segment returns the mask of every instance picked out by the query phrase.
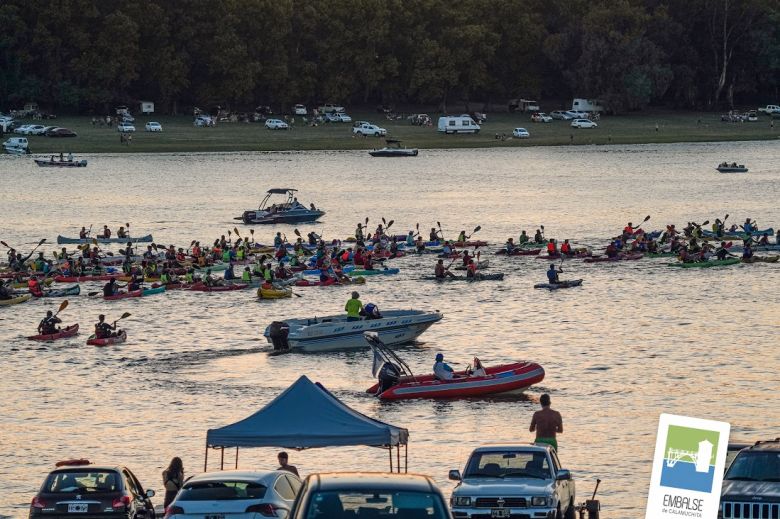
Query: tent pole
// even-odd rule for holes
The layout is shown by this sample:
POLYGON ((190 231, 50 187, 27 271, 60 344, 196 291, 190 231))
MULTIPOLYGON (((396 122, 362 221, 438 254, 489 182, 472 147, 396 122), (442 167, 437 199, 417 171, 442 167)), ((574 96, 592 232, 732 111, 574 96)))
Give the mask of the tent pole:
POLYGON ((237 445, 236 450, 235 468, 237 471, 238 467, 238 460, 239 452, 239 448, 237 445))
POLYGON ((405 468, 404 472, 407 473, 408 471, 408 443, 403 445, 405 446, 405 458, 404 460, 405 462, 405 468))
POLYGON ((206 442, 205 456, 204 463, 204 472, 207 472, 208 454, 209 447, 208 440, 206 442))
POLYGON ((389 451, 390 471, 392 474, 393 470, 393 458, 392 445, 389 446, 389 451))
POLYGON ((220 470, 224 470, 224 447, 225 446, 221 447, 221 466, 220 470))
POLYGON ((396 449, 397 461, 397 465, 396 463, 397 468, 397 472, 400 473, 401 472, 400 467, 400 444, 398 444, 396 449))

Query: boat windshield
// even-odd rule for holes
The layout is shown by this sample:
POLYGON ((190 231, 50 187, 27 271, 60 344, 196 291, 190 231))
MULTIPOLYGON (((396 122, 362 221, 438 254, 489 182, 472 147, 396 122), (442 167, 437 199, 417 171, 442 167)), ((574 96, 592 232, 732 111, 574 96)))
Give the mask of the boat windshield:
POLYGON ((464 474, 465 478, 487 477, 492 478, 509 478, 516 477, 546 479, 551 479, 552 475, 547 456, 544 452, 534 451, 515 451, 511 452, 502 451, 498 452, 484 452, 476 453, 470 458, 464 474))

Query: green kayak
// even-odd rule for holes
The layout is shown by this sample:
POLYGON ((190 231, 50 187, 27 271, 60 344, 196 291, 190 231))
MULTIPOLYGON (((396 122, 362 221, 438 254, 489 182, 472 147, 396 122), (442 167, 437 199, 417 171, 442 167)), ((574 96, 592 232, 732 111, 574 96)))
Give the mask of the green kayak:
POLYGON ((357 269, 347 273, 351 276, 361 276, 384 275, 389 275, 398 274, 400 270, 397 268, 384 268, 382 269, 367 270, 357 269))
POLYGON ((719 260, 714 260, 701 262, 685 263, 674 263, 668 264, 673 267, 690 268, 705 268, 719 266, 724 266, 733 265, 741 263, 741 259, 737 258, 729 258, 731 259, 719 260))
POLYGON ((144 288, 142 294, 143 296, 147 296, 164 293, 166 289, 165 285, 153 288, 144 288))

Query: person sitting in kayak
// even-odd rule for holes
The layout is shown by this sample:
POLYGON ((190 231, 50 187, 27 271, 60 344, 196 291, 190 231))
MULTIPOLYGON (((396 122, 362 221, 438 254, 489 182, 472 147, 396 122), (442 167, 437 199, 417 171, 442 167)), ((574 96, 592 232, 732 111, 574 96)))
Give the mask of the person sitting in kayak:
POLYGON ((562 244, 560 249, 560 253, 567 256, 572 256, 573 254, 571 247, 571 246, 568 239, 565 239, 564 243, 562 244))
POLYGON ((542 233, 540 229, 537 229, 535 233, 534 240, 535 243, 540 244, 544 243, 544 238, 542 233))
POLYGON ((217 279, 212 276, 212 271, 211 269, 207 269, 206 276, 204 280, 204 284, 209 287, 219 286, 222 285, 222 281, 217 279))
POLYGON ((0 280, 0 300, 7 300, 16 297, 11 286, 14 280, 10 280, 7 286, 3 280, 0 280))
POLYGON ((751 221, 751 218, 748 217, 743 225, 741 226, 743 230, 746 234, 750 234, 756 230, 757 229, 755 221, 751 221))
POLYGON ((46 317, 42 319, 37 328, 39 334, 44 335, 49 335, 54 334, 60 332, 60 328, 56 326, 62 322, 58 317, 54 316, 52 311, 48 310, 46 316, 46 317))
POLYGON ((467 239, 465 230, 461 230, 456 241, 464 245, 467 239))
POLYGON ((754 256, 753 251, 751 246, 749 242, 743 246, 743 251, 742 258, 745 259, 750 259, 754 256))
POLYGON ((367 253, 363 261, 363 269, 366 270, 376 270, 376 269, 373 264, 372 258, 372 254, 371 253, 367 253))
POLYGON ((109 325, 109 324, 105 322, 105 315, 101 314, 98 316, 99 321, 95 325, 95 337, 98 339, 102 339, 114 337, 118 336, 119 334, 116 327, 116 321, 109 325))
POLYGON ((431 228, 431 230, 429 234, 429 241, 432 242, 437 242, 439 241, 441 237, 439 233, 436 229, 437 228, 431 228))
POLYGON ((102 238, 109 239, 111 238, 111 230, 106 226, 108 225, 104 225, 103 229, 103 233, 102 238))
POLYGON ((372 303, 369 303, 364 306, 362 312, 361 310, 360 315, 365 317, 366 320, 382 319, 382 315, 379 311, 378 306, 372 303))
POLYGON ((455 376, 453 368, 444 362, 444 355, 438 352, 435 358, 435 363, 433 367, 434 376, 437 380, 444 381, 452 380, 459 377, 455 376))
POLYGON ((128 237, 128 235, 123 226, 120 226, 119 230, 117 232, 117 238, 119 238, 124 239, 128 237))
POLYGON ((236 279, 236 277, 234 271, 233 263, 231 262, 225 270, 223 276, 224 280, 232 280, 236 279))
POLYGON ((550 267, 546 274, 547 274, 548 282, 551 284, 559 284, 560 282, 558 274, 563 273, 562 268, 558 267, 557 270, 555 264, 550 264, 550 267))
POLYGON ((43 296, 43 292, 40 284, 36 275, 31 275, 28 281, 28 288, 30 293, 35 297, 39 297, 43 296))
POLYGON ((445 241, 442 248, 442 254, 446 256, 448 256, 452 255, 453 251, 452 246, 451 246, 449 241, 445 241))
POLYGON ((134 292, 140 290, 142 284, 144 280, 143 274, 136 269, 131 275, 131 279, 126 285, 128 292, 134 292))
POLYGON ((758 242, 759 247, 760 246, 768 246, 769 242, 768 233, 763 233, 761 237, 758 242))
POLYGON ((548 255, 551 256, 558 256, 559 254, 557 248, 557 244, 556 244, 554 239, 550 238, 548 242, 546 247, 548 255))
POLYGON ((415 243, 416 250, 419 254, 420 253, 424 252, 426 248, 425 243, 423 240, 422 236, 418 235, 417 239, 415 243))
POLYGON ((635 231, 633 227, 633 226, 632 222, 628 222, 628 224, 624 227, 623 232, 623 236, 624 240, 633 235, 635 231))
POLYGON ((617 258, 619 254, 618 248, 613 240, 607 247, 605 252, 607 257, 610 258, 617 258))
POLYGON ((413 247, 415 243, 414 231, 409 231, 405 239, 405 245, 408 247, 413 247))
POLYGON ((455 277, 453 273, 448 270, 443 264, 443 260, 439 259, 435 267, 435 277, 438 279, 443 279, 447 277, 455 277))
POLYGON ((358 223, 355 231, 354 234, 356 241, 359 242, 364 240, 363 227, 361 223, 358 223))
POLYGON ((512 237, 509 237, 505 245, 505 248, 507 255, 511 255, 516 248, 512 237))
POLYGON ((282 246, 284 244, 281 232, 277 232, 273 242, 274 246, 274 248, 278 248, 282 246))
POLYGON ((464 250, 463 252, 462 261, 463 266, 467 266, 470 259, 474 258, 474 256, 469 255, 469 251, 468 250, 464 250))
POLYGON ((520 235, 519 238, 518 243, 521 247, 522 246, 526 244, 530 241, 530 237, 527 234, 525 230, 522 230, 520 235))
POLYGON ((470 259, 468 264, 466 268, 466 277, 472 279, 477 277, 477 266, 476 262, 472 259, 470 259))
POLYGON ((83 225, 79 233, 79 237, 82 241, 83 240, 87 239, 88 232, 84 226, 83 225))
POLYGON ((725 241, 722 241, 719 248, 715 251, 715 255, 717 259, 721 261, 725 260, 727 256, 736 257, 734 254, 730 253, 727 249, 727 245, 725 241))

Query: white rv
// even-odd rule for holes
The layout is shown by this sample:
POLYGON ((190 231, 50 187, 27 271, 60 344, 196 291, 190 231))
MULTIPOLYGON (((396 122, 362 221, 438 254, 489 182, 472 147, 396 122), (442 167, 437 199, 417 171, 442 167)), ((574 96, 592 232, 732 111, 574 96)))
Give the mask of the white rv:
POLYGON ((604 109, 599 100, 593 99, 574 98, 573 101, 571 110, 575 112, 603 112, 604 109))
POLYGON ((471 116, 465 114, 458 116, 443 116, 438 119, 438 131, 446 134, 461 133, 479 133, 480 127, 472 118, 471 116))
POLYGON ((140 104, 140 109, 141 113, 146 114, 150 114, 154 113, 155 109, 155 107, 154 102, 148 101, 141 101, 140 104))

